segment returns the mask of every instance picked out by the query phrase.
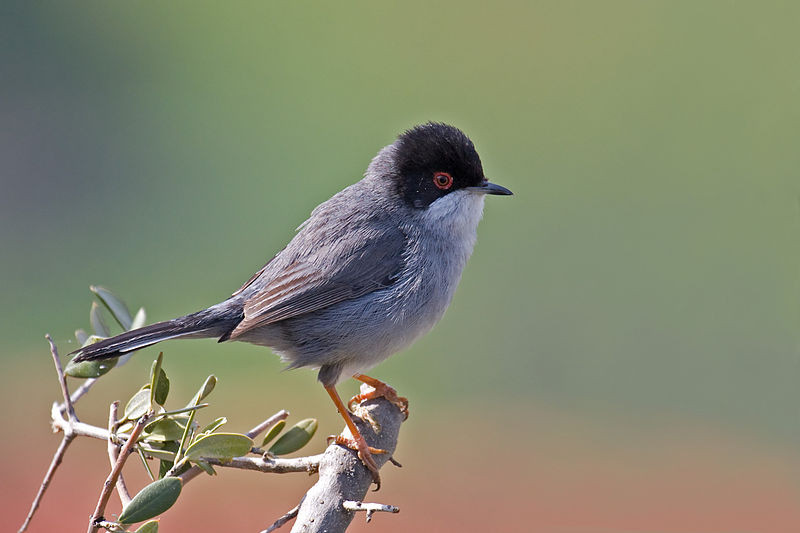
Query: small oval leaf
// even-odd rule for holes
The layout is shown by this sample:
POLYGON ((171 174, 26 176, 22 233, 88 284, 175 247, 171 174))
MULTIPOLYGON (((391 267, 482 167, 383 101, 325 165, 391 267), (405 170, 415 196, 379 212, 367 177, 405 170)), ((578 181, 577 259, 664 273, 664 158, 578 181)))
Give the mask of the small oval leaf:
POLYGON ((89 361, 85 361, 77 363, 70 361, 66 366, 64 373, 69 376, 77 378, 97 378, 107 373, 117 364, 118 358, 112 358, 110 359, 89 361))
POLYGON ((124 330, 130 330, 133 319, 125 303, 107 289, 99 286, 90 286, 90 289, 106 307, 124 330))
POLYGON ((170 387, 170 383, 163 369, 161 369, 159 375, 154 395, 154 399, 156 403, 162 406, 165 404, 169 391, 170 387))
POLYGON ((140 390, 130 399, 126 405, 124 413, 125 419, 132 420, 138 419, 150 410, 150 392, 149 387, 140 390))
POLYGON ((214 433, 199 438, 189 446, 186 451, 185 456, 190 459, 203 458, 213 458, 223 460, 245 455, 249 452, 253 445, 253 440, 243 434, 227 433, 214 433))
POLYGON ((265 436, 262 442, 262 447, 270 442, 279 434, 286 424, 285 420, 279 420, 275 425, 271 427, 265 436))
POLYGON ((159 524, 158 520, 153 520, 144 523, 144 524, 135 530, 135 533, 158 533, 159 524))
POLYGON ((219 417, 211 423, 201 429, 199 433, 212 433, 227 422, 227 417, 219 417))
POLYGON ((275 455, 283 455, 291 453, 298 450, 304 446, 310 441, 317 429, 318 423, 316 419, 311 418, 302 420, 289 429, 268 451, 275 455))
POLYGON ((144 326, 146 321, 146 313, 144 308, 142 306, 137 312, 135 316, 133 317, 130 329, 131 330, 140 328, 144 326))
POLYGON ((151 368, 150 381, 151 390, 152 390, 151 400, 157 404, 163 406, 167 398, 170 384, 166 374, 162 368, 163 356, 163 352, 160 352, 157 358, 153 363, 151 368))
MULTIPOLYGON (((168 461, 171 465, 174 460, 176 452, 169 452, 166 448, 160 449, 153 447, 142 448, 145 455, 149 458, 158 459, 162 461, 168 461)), ((147 442, 152 446, 160 445, 165 446, 168 444, 173 443, 178 444, 174 441, 168 441, 162 443, 158 442, 154 443, 147 442)), ((158 477, 164 477, 162 475, 158 477)))
POLYGON ((182 487, 181 480, 175 477, 168 477, 156 481, 147 486, 134 497, 119 517, 119 522, 123 524, 129 524, 144 521, 159 515, 169 509, 175 502, 180 494, 182 487))
POLYGON ((101 337, 110 337, 110 331, 103 318, 101 310, 97 302, 93 302, 90 311, 90 322, 95 334, 101 337))
POLYGON ((147 436, 146 440, 158 441, 162 442, 169 441, 175 441, 180 440, 183 434, 188 417, 181 418, 183 419, 166 418, 162 418, 147 425, 144 430, 147 436))
POLYGON ((89 337, 88 333, 85 330, 81 329, 77 329, 75 332, 75 337, 79 345, 83 346, 85 344, 89 337))
POLYGON ((190 405, 196 405, 211 393, 215 387, 217 380, 216 375, 209 375, 202 387, 198 391, 194 397, 190 405))

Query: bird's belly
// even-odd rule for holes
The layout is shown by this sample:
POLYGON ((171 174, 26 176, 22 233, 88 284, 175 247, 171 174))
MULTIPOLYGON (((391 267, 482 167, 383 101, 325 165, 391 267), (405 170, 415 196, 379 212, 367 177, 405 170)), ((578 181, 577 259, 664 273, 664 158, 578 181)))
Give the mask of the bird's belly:
POLYGON ((405 281, 386 289, 373 292, 359 298, 339 303, 322 310, 268 325, 249 332, 239 340, 270 347, 291 367, 320 367, 324 365, 340 364, 344 365, 343 377, 365 371, 395 353, 406 348, 430 330, 444 314, 451 295, 438 293, 435 289, 436 284, 405 281))

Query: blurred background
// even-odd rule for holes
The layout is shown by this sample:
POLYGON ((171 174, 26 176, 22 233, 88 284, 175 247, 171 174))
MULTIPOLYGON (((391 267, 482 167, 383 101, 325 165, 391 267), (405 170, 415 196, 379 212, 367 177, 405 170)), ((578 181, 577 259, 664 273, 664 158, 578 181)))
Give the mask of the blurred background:
MULTIPOLYGON (((0 249, 3 431, 0 529, 19 527, 60 438, 49 432, 49 406, 60 394, 43 334, 50 332, 64 355, 75 348, 72 331, 88 326, 89 284, 104 284, 156 322, 223 300, 287 242, 314 206, 360 177, 372 156, 404 129, 428 120, 451 122, 473 137, 489 178, 515 191, 514 198, 488 198, 475 252, 448 314, 429 336, 372 371, 411 399, 411 412, 396 455, 405 467, 383 469, 384 487, 369 499, 401 506, 401 514, 377 516, 368 527, 357 516, 351 531, 715 532, 800 530, 800 279, 800 68, 797 2, 669 2, 256 2, 233 5, 200 2, 67 4, 11 1, 0 6, 0 249)), ((188 340, 162 344, 175 402, 187 400, 210 372, 220 379, 205 417, 228 416, 230 430, 244 431, 280 408, 292 411, 290 422, 317 416, 321 428, 306 452, 316 453, 343 424, 311 371, 286 372, 268 349, 188 340)), ((313 480, 301 475, 279 477, 223 470, 218 477, 196 480, 162 520, 162 531, 260 530, 295 504, 313 480)), ((104 443, 82 439, 73 444, 30 530, 83 529, 108 470, 104 443)), ((149 349, 106 376, 77 407, 82 420, 104 426, 109 401, 128 398, 144 381, 157 350, 149 349)), ((128 482, 138 488, 145 480, 132 461, 128 482)), ((345 383, 341 395, 356 393, 356 383, 345 383)))

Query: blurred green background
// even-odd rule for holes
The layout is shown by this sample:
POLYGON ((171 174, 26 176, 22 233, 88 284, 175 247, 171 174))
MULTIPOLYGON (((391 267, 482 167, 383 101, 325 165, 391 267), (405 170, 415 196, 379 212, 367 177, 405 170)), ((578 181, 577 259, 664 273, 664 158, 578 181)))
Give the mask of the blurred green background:
MULTIPOLYGON (((407 468, 389 473, 378 500, 402 505, 402 515, 380 518, 374 530, 455 530, 564 531, 797 531, 800 527, 800 306, 800 33, 800 7, 794 2, 426 2, 80 3, 4 2, 0 9, 0 200, 2 383, 5 422, 26 436, 24 442, 4 438, 2 456, 14 495, 3 520, 18 527, 58 441, 47 430, 47 408, 59 393, 42 334, 49 331, 66 354, 74 328, 88 326, 89 283, 106 285, 156 322, 222 301, 287 242, 314 206, 360 177, 371 157, 400 131, 427 120, 449 121, 473 137, 489 178, 515 191, 514 198, 488 198, 477 246, 452 306, 434 333, 372 371, 410 397, 412 411, 397 454, 407 468), (537 511, 531 516, 474 512, 476 501, 502 505, 511 499, 537 511), (23 448, 39 452, 23 470, 14 458, 23 448), (517 466, 497 468, 483 461, 517 455, 517 466)), ((338 432, 340 421, 311 371, 282 372, 278 359, 263 348, 196 341, 163 344, 175 393, 189 395, 209 372, 221 377, 214 408, 241 431, 280 408, 321 419, 321 435, 338 432)), ((164 519, 175 531, 190 526, 260 528, 296 503, 309 481, 257 478, 224 472, 225 480, 198 481, 198 502, 232 499, 213 513, 181 505, 164 519), (268 496, 271 507, 243 508, 243 489, 268 496)), ((79 499, 68 469, 54 485, 55 494, 72 494, 73 509, 51 494, 33 531, 73 516, 81 528, 108 468, 99 443, 87 451, 79 499)), ((108 375, 78 410, 103 426, 108 401, 129 396, 144 380, 154 349, 108 375)))

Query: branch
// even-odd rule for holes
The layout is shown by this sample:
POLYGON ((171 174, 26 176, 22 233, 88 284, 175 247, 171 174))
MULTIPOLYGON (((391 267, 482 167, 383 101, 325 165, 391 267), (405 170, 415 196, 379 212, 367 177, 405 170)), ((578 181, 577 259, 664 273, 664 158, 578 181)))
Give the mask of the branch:
POLYGON ((245 433, 249 438, 254 439, 261 433, 270 428, 280 421, 288 418, 289 412, 285 410, 281 410, 276 413, 259 424, 246 433, 245 433))
MULTIPOLYGON (((319 466, 319 480, 307 493, 299 508, 297 519, 292 530, 294 532, 345 532, 357 511, 345 508, 344 501, 362 502, 372 482, 372 474, 361 462, 354 451, 336 444, 327 447, 319 466)), ((363 402, 357 410, 361 417, 375 422, 374 427, 357 416, 353 416, 353 420, 370 446, 386 450, 386 453, 373 455, 379 468, 388 461, 396 448, 400 427, 406 416, 393 404, 383 398, 363 402)), ((369 390, 368 385, 362 385, 362 392, 369 390)), ((349 432, 345 429, 343 435, 350 438, 349 432)))
POLYGON ((49 485, 56 470, 61 463, 67 448, 74 438, 74 435, 68 437, 65 435, 53 457, 51 463, 34 500, 31 505, 30 510, 23 524, 19 529, 19 533, 24 532, 29 525, 34 515, 38 508, 42 498, 49 485))
POLYGON ((132 449, 150 418, 151 412, 141 416, 131 432, 130 436, 120 452, 119 456, 103 486, 96 508, 90 519, 87 533, 95 533, 99 528, 99 522, 104 520, 103 514, 108 501, 126 460, 132 449))
POLYGON ((45 337, 49 343, 51 355, 53 359, 64 399, 65 410, 68 414, 69 422, 63 419, 59 411, 58 418, 65 422, 65 426, 61 428, 64 433, 64 437, 55 453, 26 518, 19 531, 21 533, 26 530, 39 506, 42 498, 48 487, 57 469, 60 465, 67 449, 76 435, 72 430, 72 424, 78 423, 67 385, 65 376, 60 361, 56 347, 49 334, 46 334, 45 337))
POLYGON ((371 520, 372 516, 375 512, 381 512, 398 513, 399 509, 397 506, 375 503, 366 503, 358 501, 352 501, 348 500, 343 502, 343 508, 349 511, 355 512, 360 511, 366 511, 366 521, 368 524, 371 520))
MULTIPOLYGON (((322 455, 287 459, 273 457, 267 454, 242 456, 226 461, 210 458, 204 459, 209 465, 271 473, 305 472, 310 473, 320 472, 318 481, 306 494, 297 506, 273 524, 267 531, 273 531, 296 516, 297 520, 292 531, 312 531, 344 532, 357 512, 365 511, 368 522, 375 512, 399 512, 398 507, 374 503, 364 503, 363 499, 372 483, 372 474, 362 463, 355 452, 343 446, 331 444, 322 455)), ((120 472, 130 453, 136 450, 147 453, 137 442, 146 424, 152 420, 152 411, 140 418, 129 435, 116 433, 119 423, 117 418, 118 402, 112 403, 107 429, 80 422, 75 414, 74 403, 92 387, 96 380, 89 380, 70 395, 56 347, 51 337, 47 336, 64 399, 63 404, 54 403, 51 412, 53 431, 62 431, 64 435, 20 532, 27 528, 56 470, 62 461, 67 448, 78 435, 106 440, 112 469, 105 482, 88 526, 89 533, 94 533, 106 524, 103 515, 115 485, 125 508, 131 500, 120 472)), ((394 405, 383 397, 360 404, 353 418, 362 435, 372 447, 383 449, 386 453, 373 455, 379 469, 389 460, 399 466, 392 456, 396 447, 400 427, 406 416, 394 405)), ((280 411, 246 433, 251 439, 289 416, 286 411, 280 411)), ((201 471, 196 465, 179 476, 184 484, 197 476, 201 471)), ((342 435, 348 439, 352 437, 346 427, 342 435)), ((370 389, 367 385, 362 385, 362 393, 370 389)), ((252 448, 251 454, 259 452, 259 448, 252 448)))
MULTIPOLYGON (((284 459, 286 458, 275 458, 253 457, 247 456, 234 458, 228 461, 212 458, 202 458, 203 461, 214 466, 226 467, 238 469, 259 471, 265 473, 273 473, 280 474, 298 472, 306 472, 310 474, 316 473, 319 470, 320 462, 324 454, 320 454, 312 456, 303 457, 284 459)), ((179 476, 184 482, 188 481, 184 478, 188 471, 179 476)))
POLYGON ((45 337, 50 346, 51 354, 54 360, 58 374, 59 381, 64 399, 65 408, 67 415, 70 420, 76 421, 77 419, 71 397, 66 383, 66 379, 62 369, 58 354, 57 349, 50 335, 46 333, 45 337))
MULTIPOLYGON (((83 384, 76 388, 70 396, 70 400, 73 405, 82 397, 87 393, 98 380, 98 378, 90 378, 85 380, 83 384)), ((58 404, 58 408, 61 413, 65 413, 67 410, 67 406, 66 402, 64 403, 58 404)))
MULTIPOLYGON (((266 469, 268 464, 263 460, 261 465, 253 464, 249 461, 239 463, 238 459, 248 460, 252 458, 241 457, 243 458, 235 458, 231 461, 224 464, 218 462, 206 461, 217 466, 231 466, 236 460, 238 466, 232 466, 235 468, 279 473, 303 471, 315 472, 318 467, 319 460, 314 463, 313 470, 300 468, 296 470, 288 470, 278 471, 266 469)), ((262 432, 271 427, 281 420, 285 420, 289 416, 289 412, 285 410, 281 410, 256 426, 246 433, 252 440, 262 432)), ((178 476, 184 484, 193 479, 203 472, 201 468, 195 465, 190 468, 178 476)), ((313 459, 311 458, 300 458, 303 459, 313 459)))
MULTIPOLYGON (((71 434, 74 436, 85 436, 103 440, 111 439, 111 435, 107 429, 80 422, 71 422, 63 418, 59 409, 59 404, 54 403, 51 410, 52 427, 54 431, 62 431, 66 434, 71 434)), ((118 443, 127 441, 128 435, 122 434, 114 435, 114 440, 118 443)))
MULTIPOLYGON (((109 427, 108 452, 110 464, 113 468, 119 458, 119 450, 117 445, 114 441, 114 437, 118 426, 118 416, 119 401, 113 401, 110 407, 109 420, 109 427)), ((121 472, 120 473, 116 483, 116 487, 122 504, 123 510, 130 503, 131 497, 126 485, 125 481, 121 472)))
MULTIPOLYGON (((253 470, 265 473, 276 473, 280 474, 298 472, 316 473, 318 469, 322 454, 312 456, 293 458, 267 457, 255 457, 247 456, 234 458, 230 461, 223 462, 217 459, 207 458, 203 460, 215 466, 247 470, 253 470)), ((131 438, 125 434, 113 434, 106 429, 80 422, 71 424, 59 414, 58 404, 54 404, 51 412, 53 429, 57 431, 71 432, 73 436, 84 436, 102 440, 112 440, 116 443, 125 443, 131 438)), ((203 471, 197 468, 198 472, 193 474, 195 466, 178 476, 185 483, 203 471)), ((289 414, 285 411, 281 411, 272 417, 276 422, 289 414)))

